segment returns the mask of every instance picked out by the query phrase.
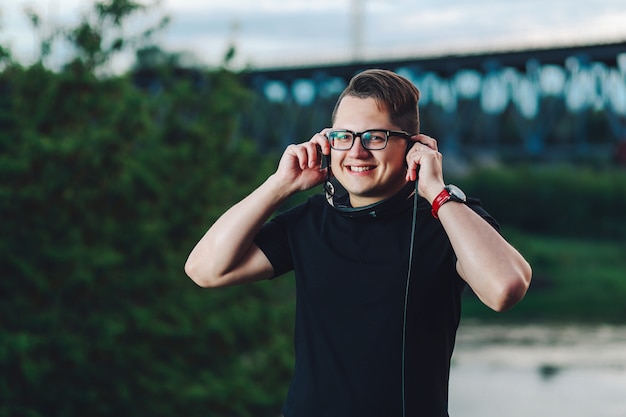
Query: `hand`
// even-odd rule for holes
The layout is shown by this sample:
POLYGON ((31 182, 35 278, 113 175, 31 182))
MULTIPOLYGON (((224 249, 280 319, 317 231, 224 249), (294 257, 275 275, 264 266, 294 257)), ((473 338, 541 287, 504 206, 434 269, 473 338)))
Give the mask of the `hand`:
POLYGON ((407 153, 406 160, 408 168, 406 177, 407 181, 414 181, 419 179, 418 184, 418 193, 425 198, 432 204, 432 202, 445 186, 442 170, 442 155, 438 150, 437 141, 427 135, 419 134, 410 138, 415 142, 407 153))
POLYGON ((307 142, 289 145, 285 150, 282 156, 277 170, 275 175, 288 187, 294 192, 306 190, 322 183, 326 177, 327 168, 321 169, 322 159, 322 155, 330 155, 330 146, 325 134, 328 129, 325 129, 316 134, 307 142))

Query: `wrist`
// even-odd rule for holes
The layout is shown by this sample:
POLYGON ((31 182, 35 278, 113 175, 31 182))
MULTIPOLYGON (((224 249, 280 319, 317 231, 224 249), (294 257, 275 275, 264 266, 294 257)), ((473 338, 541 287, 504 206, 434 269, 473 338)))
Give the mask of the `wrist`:
POLYGON ((459 188, 453 184, 449 184, 444 187, 434 198, 431 203, 432 207, 431 213, 435 219, 438 219, 438 213, 440 208, 445 204, 451 201, 465 203, 466 201, 466 197, 463 191, 459 188))
POLYGON ((293 182, 287 181, 282 181, 280 176, 276 174, 272 174, 265 180, 264 184, 277 199, 281 200, 285 200, 298 191, 293 189, 293 182))
POLYGON ((437 180, 427 184, 427 182, 425 181, 420 182, 420 194, 432 205, 436 197, 445 189, 446 185, 441 178, 437 180))

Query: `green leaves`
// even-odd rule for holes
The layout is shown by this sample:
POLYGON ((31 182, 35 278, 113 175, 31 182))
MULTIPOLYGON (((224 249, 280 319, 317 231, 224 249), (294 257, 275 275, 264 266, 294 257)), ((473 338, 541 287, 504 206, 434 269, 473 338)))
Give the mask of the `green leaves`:
POLYGON ((290 374, 293 301, 291 280, 285 279, 245 287, 211 291, 198 289, 184 274, 183 266, 189 251, 218 215, 257 186, 277 163, 273 158, 261 158, 254 144, 238 132, 238 116, 252 97, 233 72, 180 67, 174 58, 156 62, 153 81, 159 85, 158 93, 137 88, 132 75, 104 76, 97 69, 108 64, 111 50, 124 48, 133 43, 110 32, 132 12, 142 10, 137 3, 122 0, 96 3, 99 19, 82 21, 67 37, 79 53, 57 72, 46 67, 43 60, 27 69, 11 63, 0 71, 0 190, 0 373, 0 415, 117 416, 121 415, 252 416, 278 414, 290 374))
POLYGON ((94 6, 101 19, 110 18, 116 26, 121 25, 125 18, 137 11, 145 10, 147 7, 137 2, 125 0, 110 0, 108 1, 97 1, 94 6))
POLYGON ((545 167, 522 167, 502 169, 488 169, 478 170, 466 177, 458 179, 467 194, 480 197, 487 209, 502 223, 528 232, 545 235, 593 238, 623 239, 626 235, 626 224, 623 220, 623 214, 626 209, 626 174, 622 169, 559 166, 545 167))

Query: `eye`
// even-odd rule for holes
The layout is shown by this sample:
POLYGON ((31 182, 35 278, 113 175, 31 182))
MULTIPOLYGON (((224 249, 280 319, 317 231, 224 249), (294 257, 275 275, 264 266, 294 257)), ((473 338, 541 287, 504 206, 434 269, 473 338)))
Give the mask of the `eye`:
POLYGON ((331 132, 331 139, 335 141, 351 141, 352 139, 352 134, 348 132, 331 132))
POLYGON ((385 132, 381 131, 371 131, 373 132, 368 132, 364 133, 363 138, 364 139, 370 142, 374 142, 376 143, 381 142, 385 142, 386 140, 386 136, 385 132))

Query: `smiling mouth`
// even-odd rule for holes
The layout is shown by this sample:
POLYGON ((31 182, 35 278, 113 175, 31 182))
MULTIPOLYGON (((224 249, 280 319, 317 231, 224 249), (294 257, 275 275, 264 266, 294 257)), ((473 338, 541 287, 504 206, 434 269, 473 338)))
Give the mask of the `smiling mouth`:
POLYGON ((374 169, 370 166, 349 166, 349 170, 353 172, 357 172, 358 173, 368 171, 372 169, 374 169))

